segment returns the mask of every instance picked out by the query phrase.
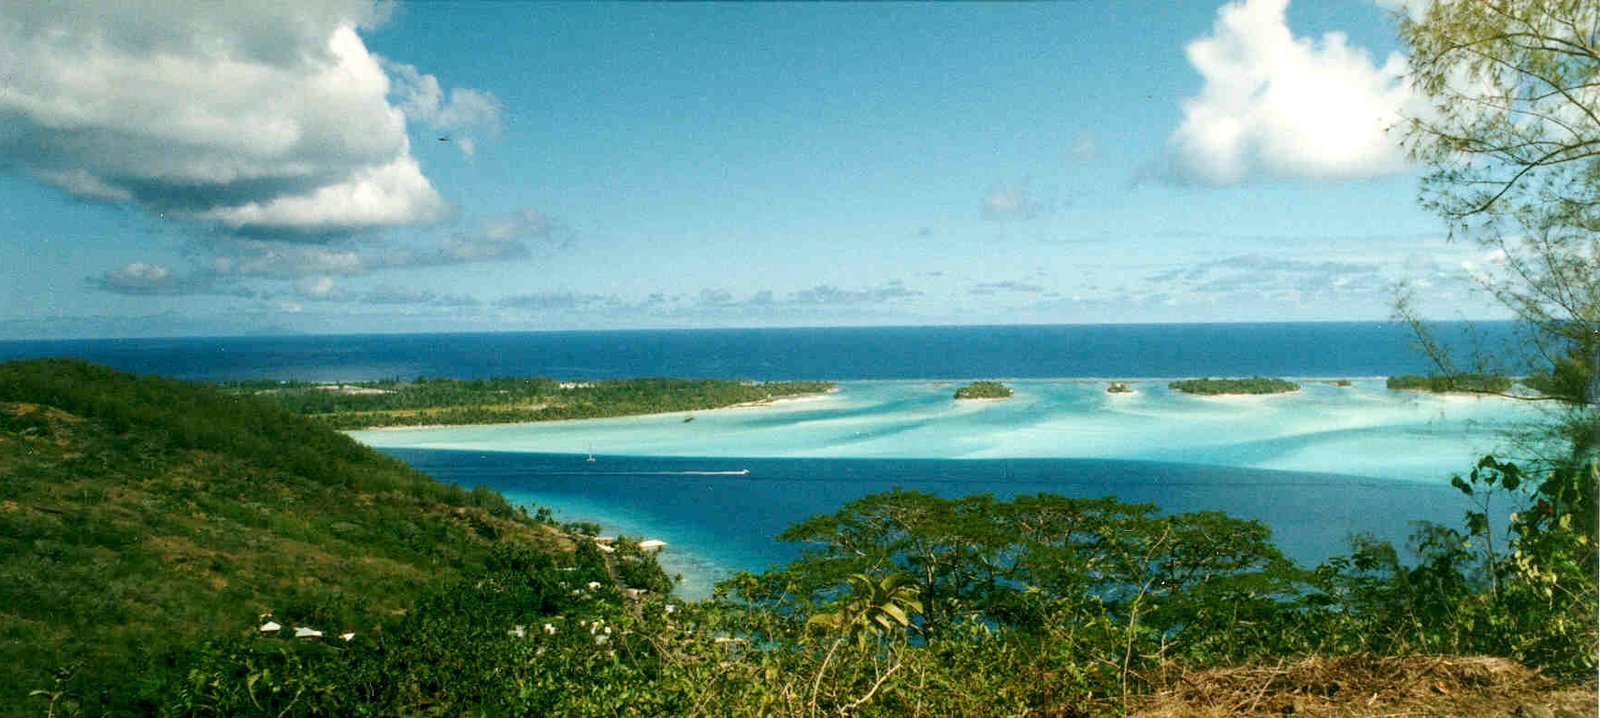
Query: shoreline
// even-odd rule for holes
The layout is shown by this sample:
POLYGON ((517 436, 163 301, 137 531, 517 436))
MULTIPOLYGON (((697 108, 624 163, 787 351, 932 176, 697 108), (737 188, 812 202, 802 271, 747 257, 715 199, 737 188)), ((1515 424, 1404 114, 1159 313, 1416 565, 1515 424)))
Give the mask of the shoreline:
POLYGON ((375 426, 342 430, 346 434, 359 431, 397 431, 499 426, 526 424, 561 424, 584 421, 596 421, 643 417, 684 416, 725 411, 764 408, 821 401, 838 392, 839 388, 835 387, 823 392, 799 396, 789 396, 758 400, 705 409, 683 410, 573 419, 556 419, 541 421, 514 421, 483 423, 392 425, 375 426))
MULTIPOLYGON (((634 418, 680 416, 781 407, 823 402, 837 395, 845 385, 898 384, 932 384, 941 388, 955 382, 948 380, 904 379, 862 379, 835 381, 835 386, 823 392, 798 396, 789 396, 745 402, 707 409, 684 410, 575 419, 558 419, 542 421, 516 421, 458 424, 385 425, 341 430, 345 434, 363 431, 398 432, 402 431, 545 424, 567 424, 586 421, 604 421, 634 418)), ((1149 392, 1135 387, 1139 383, 1175 381, 1180 379, 1156 378, 1121 379, 1054 378, 1001 379, 1019 383, 1074 384, 1088 385, 1116 381, 1129 384, 1132 391, 1116 393, 1100 392, 1111 398, 1141 396, 1149 392)), ((1383 393, 1415 400, 1431 397, 1453 402, 1492 400, 1521 401, 1515 397, 1459 391, 1435 392, 1419 389, 1406 390, 1388 389, 1380 385, 1375 388, 1383 393)), ((1303 395, 1307 393, 1308 385, 1292 391, 1261 394, 1202 394, 1168 390, 1172 395, 1219 401, 1263 401, 1274 397, 1303 395)), ((1341 380, 1357 382, 1381 382, 1385 376, 1307 378, 1290 376, 1284 378, 1309 385, 1318 384, 1342 391, 1354 388, 1333 386, 1331 382, 1341 380)), ((970 402, 1002 402, 1017 398, 1013 397, 952 399, 952 404, 959 405, 970 402)))
POLYGON ((1171 393, 1203 399, 1235 400, 1246 399, 1264 400, 1274 397, 1299 395, 1304 393, 1304 388, 1289 391, 1261 393, 1224 393, 1208 394, 1185 392, 1171 389, 1171 393))
POLYGON ((701 410, 691 410, 645 414, 627 415, 631 416, 650 416, 703 413, 740 409, 772 407, 787 404, 809 403, 823 400, 840 391, 836 386, 823 392, 798 396, 790 396, 758 400, 701 410))
MULTIPOLYGON (((1151 375, 1147 376, 1106 375, 1102 376, 972 377, 944 378, 935 377, 913 378, 857 379, 832 379, 824 380, 839 384, 876 383, 929 383, 937 385, 946 385, 964 382, 983 381, 1047 383, 1100 383, 1117 381, 1126 382, 1164 382, 1199 379, 1248 379, 1252 376, 1151 375)), ((1352 381, 1383 381, 1395 375, 1353 375, 1347 376, 1325 375, 1312 376, 1282 375, 1275 377, 1298 382, 1321 383, 1343 380, 1352 381)))

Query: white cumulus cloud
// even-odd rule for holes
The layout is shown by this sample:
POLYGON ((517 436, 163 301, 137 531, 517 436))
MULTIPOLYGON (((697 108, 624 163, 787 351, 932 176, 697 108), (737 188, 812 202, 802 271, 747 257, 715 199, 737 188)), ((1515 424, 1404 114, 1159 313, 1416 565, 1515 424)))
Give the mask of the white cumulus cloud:
POLYGON ((234 206, 222 207, 197 213, 198 218, 219 221, 233 228, 261 227, 300 232, 334 231, 362 227, 406 224, 440 218, 446 210, 446 206, 413 158, 401 157, 386 165, 361 168, 344 180, 321 186, 301 194, 287 194, 234 206))
POLYGON ((1396 135, 1388 131, 1414 96, 1406 80, 1407 62, 1395 53, 1378 65, 1364 49, 1350 46, 1344 33, 1327 33, 1319 39, 1296 37, 1286 23, 1287 0, 1241 0, 1220 7, 1211 33, 1190 43, 1185 50, 1190 63, 1206 81, 1199 95, 1183 102, 1183 122, 1169 140, 1174 169, 1184 179, 1210 184, 1230 184, 1261 176, 1327 179, 1372 177, 1405 169, 1405 159, 1396 135))
MULTIPOLYGON (((0 112, 0 170, 24 173, 90 200, 132 203, 170 217, 215 222, 238 231, 325 233, 429 221, 445 215, 447 206, 411 155, 406 112, 390 103, 391 81, 381 61, 368 50, 357 31, 378 19, 378 6, 368 2, 305 0, 263 3, 131 1, 76 8, 52 3, 0 2, 0 69, 0 112)), ((440 111, 455 117, 480 117, 491 99, 461 89, 440 111)))

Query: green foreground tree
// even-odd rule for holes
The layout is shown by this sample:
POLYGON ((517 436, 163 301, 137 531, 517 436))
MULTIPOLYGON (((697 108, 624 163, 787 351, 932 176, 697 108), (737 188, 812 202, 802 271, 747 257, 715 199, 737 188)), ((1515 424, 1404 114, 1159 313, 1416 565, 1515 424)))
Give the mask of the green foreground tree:
MULTIPOLYGON (((1475 242, 1485 249, 1494 268, 1478 276, 1482 285, 1526 326, 1526 368, 1546 394, 1575 406, 1593 408, 1600 333, 1600 5, 1588 0, 1496 0, 1485 2, 1437 1, 1401 20, 1401 35, 1411 55, 1413 83, 1427 101, 1405 124, 1405 140, 1412 157, 1429 168, 1422 185, 1422 202, 1448 222, 1452 238, 1475 242)), ((1588 434, 1572 436, 1593 449, 1593 423, 1588 434)))
MULTIPOLYGON (((1548 424, 1532 433, 1514 461, 1488 456, 1456 487, 1486 508, 1469 514, 1464 540, 1479 547, 1488 590, 1476 596, 1482 607, 1464 613, 1477 621, 1472 630, 1504 638, 1518 658, 1592 676, 1596 661, 1596 451, 1600 444, 1597 398, 1600 375, 1600 4, 1589 0, 1435 0, 1401 17, 1401 36, 1411 58, 1413 84, 1426 101, 1403 126, 1410 155, 1426 167, 1421 201, 1447 221, 1452 239, 1474 242, 1485 250, 1489 268, 1477 277, 1480 284, 1518 319, 1522 335, 1511 363, 1556 407, 1548 424), (1486 506, 1499 494, 1510 494, 1523 504, 1510 523, 1510 544, 1497 554, 1486 506)), ((1464 371, 1431 340, 1404 297, 1398 308, 1446 376, 1464 371)))

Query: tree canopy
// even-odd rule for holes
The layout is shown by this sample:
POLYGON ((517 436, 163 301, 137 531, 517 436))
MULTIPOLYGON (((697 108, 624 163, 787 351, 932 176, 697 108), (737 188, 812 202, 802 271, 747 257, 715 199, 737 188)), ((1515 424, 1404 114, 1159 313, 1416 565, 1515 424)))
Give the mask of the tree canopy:
MULTIPOLYGON (((1540 390, 1576 405, 1595 401, 1596 358, 1600 355, 1600 5, 1586 0, 1497 0, 1490 2, 1434 2, 1401 18, 1401 36, 1411 56, 1413 83, 1426 102, 1413 110, 1404 129, 1408 150, 1428 169, 1422 184, 1422 201, 1447 221, 1453 234, 1484 246, 1491 267, 1478 280, 1502 304, 1527 325, 1528 369, 1540 377, 1540 390)), ((1571 434, 1593 448, 1593 425, 1571 434)))
MULTIPOLYGON (((1426 102, 1412 111, 1404 134, 1412 157, 1426 166, 1421 199, 1447 222, 1453 236, 1476 242, 1486 250, 1490 267, 1477 280, 1524 325, 1521 357, 1529 384, 1565 408, 1534 433, 1521 465, 1490 456, 1452 484, 1485 508, 1467 515, 1467 536, 1483 548, 1490 589, 1479 597, 1493 610, 1508 618, 1544 611, 1540 622, 1515 635, 1532 654, 1558 644, 1593 646, 1596 633, 1596 478, 1600 477, 1597 381, 1600 377, 1600 4, 1589 0, 1434 0, 1402 17, 1400 33, 1412 60, 1412 82, 1426 102), (1509 550, 1497 555, 1486 516, 1489 502, 1503 493, 1526 505, 1511 521, 1509 550)), ((1425 346, 1448 375, 1461 373, 1420 331, 1425 346)), ((1588 647, 1567 668, 1592 671, 1596 657, 1588 647)), ((1402 298, 1401 314, 1421 326, 1402 298)))

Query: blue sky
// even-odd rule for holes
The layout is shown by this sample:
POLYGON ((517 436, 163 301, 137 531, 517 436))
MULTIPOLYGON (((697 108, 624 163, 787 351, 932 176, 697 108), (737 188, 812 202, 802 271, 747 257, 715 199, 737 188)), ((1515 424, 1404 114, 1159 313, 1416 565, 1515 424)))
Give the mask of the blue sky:
POLYGON ((0 9, 0 67, 28 67, 0 78, 0 338, 205 334, 824 325, 1358 320, 1387 318, 1398 282, 1416 287, 1424 311, 1438 318, 1502 316, 1470 278, 1495 262, 1472 245, 1447 243, 1440 222, 1415 204, 1417 174, 1386 129, 1414 104, 1387 9, 1371 2, 1247 0, 1235 3, 809 4, 282 3, 268 7, 121 3, 70 16, 45 7, 0 9))

